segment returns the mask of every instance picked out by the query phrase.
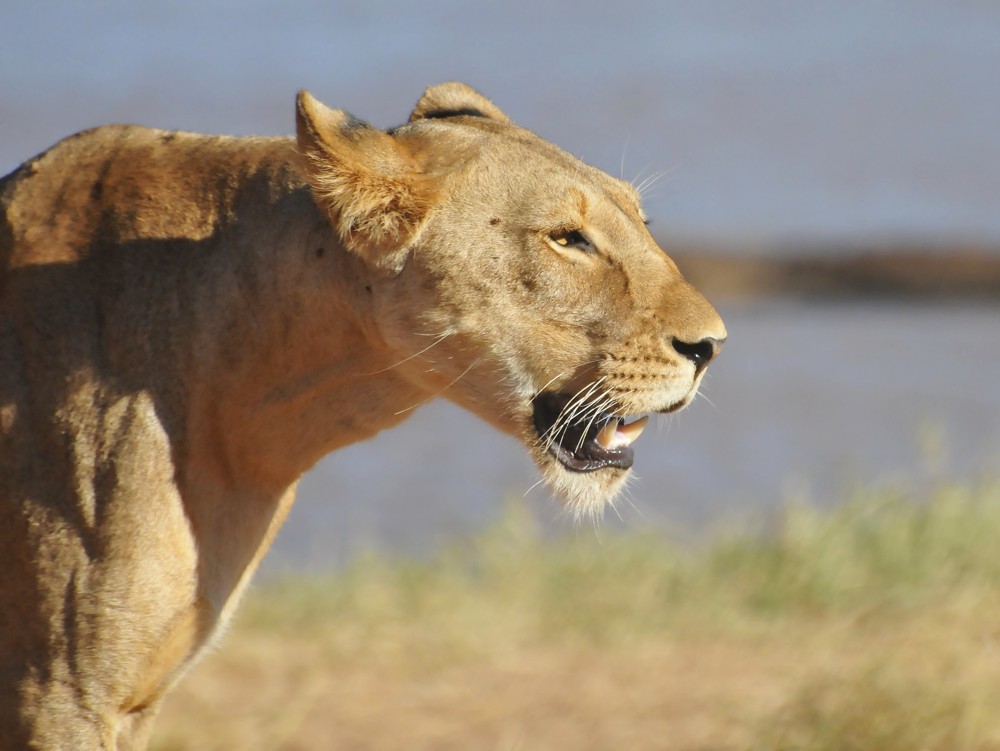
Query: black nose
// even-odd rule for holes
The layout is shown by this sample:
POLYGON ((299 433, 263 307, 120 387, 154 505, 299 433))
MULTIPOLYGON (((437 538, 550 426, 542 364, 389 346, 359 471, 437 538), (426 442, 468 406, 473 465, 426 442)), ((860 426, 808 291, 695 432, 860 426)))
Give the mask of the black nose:
POLYGON ((701 371, 716 356, 723 346, 725 339, 719 339, 708 337, 694 343, 688 343, 674 337, 672 342, 674 349, 680 354, 691 361, 696 366, 696 373, 701 371))

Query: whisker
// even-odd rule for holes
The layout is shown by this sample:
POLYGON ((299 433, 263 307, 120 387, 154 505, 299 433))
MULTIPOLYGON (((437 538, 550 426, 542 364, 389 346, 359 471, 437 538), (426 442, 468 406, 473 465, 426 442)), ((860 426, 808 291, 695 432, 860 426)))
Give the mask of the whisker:
POLYGON ((472 362, 465 370, 449 383, 436 392, 425 399, 411 406, 395 412, 393 416, 397 416, 409 411, 416 409, 442 394, 447 390, 453 386, 466 375, 476 366, 482 362, 477 359, 472 362))
POLYGON ((562 409, 553 424, 542 437, 547 439, 546 447, 550 447, 553 443, 558 441, 559 435, 564 433, 575 422, 578 411, 586 408, 587 403, 607 377, 605 376, 580 389, 562 409))
POLYGON ((529 494, 533 490, 544 482, 544 478, 538 480, 534 483, 526 490, 522 496, 522 498, 526 498, 529 494))
MULTIPOLYGON (((569 402, 563 408, 552 425, 536 440, 536 445, 544 444, 546 449, 550 448, 556 436, 560 431, 565 429, 565 425, 561 424, 566 420, 565 412, 577 399, 586 399, 589 395, 582 395, 582 392, 597 386, 608 377, 605 376, 598 380, 596 384, 592 383, 582 387, 571 397, 569 402)), ((536 397, 558 379, 572 371, 564 370, 554 376, 535 392, 536 397)), ((598 363, 604 358, 596 357, 579 365, 575 369, 598 363)))
POLYGON ((576 422, 577 414, 581 409, 585 409, 588 403, 600 386, 600 382, 595 382, 586 389, 586 393, 580 394, 564 406, 557 419, 557 423, 561 420, 568 425, 576 422))
POLYGON ((641 184, 640 179, 646 171, 652 164, 648 162, 642 166, 635 175, 629 182, 635 188, 637 192, 640 192, 639 185, 641 184))
POLYGON ((567 375, 572 371, 568 370, 565 370, 560 372, 548 381, 540 388, 535 392, 536 396, 539 394, 544 392, 547 387, 560 378, 565 375, 567 375))
POLYGON ((695 398, 701 397, 705 401, 712 407, 717 411, 720 411, 718 407, 711 400, 707 395, 700 391, 696 393, 695 398))
POLYGON ((428 333, 418 332, 412 332, 414 336, 429 337, 435 337, 451 335, 452 332, 446 332, 443 334, 428 333))
POLYGON ((449 331, 441 335, 433 342, 426 347, 387 367, 373 372, 362 374, 359 377, 371 376, 386 372, 395 368, 425 353, 452 335, 449 331))
POLYGON ((638 479, 634 472, 633 475, 629 477, 628 481, 622 490, 621 499, 630 506, 633 511, 644 521, 648 521, 648 518, 644 511, 634 502, 632 488, 630 484, 634 479, 638 479))
MULTIPOLYGON (((661 170, 653 173, 634 186, 641 197, 645 198, 648 191, 664 178, 679 169, 685 162, 682 161, 665 170, 661 170)), ((641 172, 636 177, 636 181, 638 179, 641 172)))
POLYGON ((561 409, 555 420, 546 433, 552 432, 556 432, 561 429, 564 422, 575 412, 577 404, 584 401, 590 396, 590 393, 600 384, 596 383, 592 383, 580 388, 561 409))
MULTIPOLYGON (((612 395, 606 395, 604 399, 598 402, 587 412, 590 416, 586 426, 581 435, 575 450, 579 451, 586 439, 595 419, 603 412, 610 411, 606 408, 615 405, 617 399, 612 395)), ((582 416, 580 422, 586 419, 582 416)))
POLYGON ((618 507, 616 503, 608 504, 620 522, 624 525, 624 520, 618 507))
POLYGON ((578 415, 575 411, 571 419, 567 420, 563 432, 565 432, 572 425, 578 425, 583 422, 588 421, 578 441, 574 451, 579 451, 585 441, 594 420, 603 412, 608 411, 608 408, 616 404, 616 397, 604 393, 596 395, 593 401, 586 405, 581 405, 578 415))
POLYGON ((640 183, 636 188, 641 196, 645 195, 647 191, 653 187, 665 176, 666 172, 657 172, 649 176, 640 183))
POLYGON ((570 400, 563 409, 563 411, 571 408, 575 410, 587 401, 602 384, 607 380, 608 376, 606 375, 593 382, 577 391, 575 395, 570 400))
MULTIPOLYGON (((536 390, 535 395, 541 394, 549 386, 561 377, 570 374, 571 370, 567 369, 567 370, 562 371, 547 381, 543 386, 536 390)), ((597 357, 584 362, 573 368, 575 370, 594 364, 598 363, 604 358, 597 357)))

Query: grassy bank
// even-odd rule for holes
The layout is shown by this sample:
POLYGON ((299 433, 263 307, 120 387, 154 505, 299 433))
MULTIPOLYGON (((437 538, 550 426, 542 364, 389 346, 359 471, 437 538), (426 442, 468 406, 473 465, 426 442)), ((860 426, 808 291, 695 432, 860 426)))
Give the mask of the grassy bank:
POLYGON ((888 491, 859 494, 830 513, 794 507, 768 530, 725 533, 693 551, 652 536, 604 536, 599 540, 587 530, 567 541, 541 542, 526 517, 513 508, 504 522, 466 548, 421 563, 369 558, 334 576, 271 583, 254 591, 222 647, 195 670, 166 705, 154 749, 511 749, 534 750, 684 749, 915 750, 1000 749, 1000 485, 943 487, 922 502, 888 491))

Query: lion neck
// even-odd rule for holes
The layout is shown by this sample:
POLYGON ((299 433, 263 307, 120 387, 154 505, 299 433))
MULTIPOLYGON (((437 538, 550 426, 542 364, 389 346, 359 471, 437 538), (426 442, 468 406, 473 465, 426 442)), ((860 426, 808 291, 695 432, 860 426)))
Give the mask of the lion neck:
POLYGON ((393 369, 401 357, 387 347, 378 331, 371 300, 372 276, 358 256, 344 248, 303 187, 293 189, 263 212, 239 218, 221 232, 230 235, 220 244, 223 266, 213 277, 218 281, 202 291, 214 308, 189 360, 193 363, 187 421, 191 457, 210 457, 217 474, 237 484, 257 484, 279 493, 328 452, 366 438, 401 421, 429 396, 393 369))

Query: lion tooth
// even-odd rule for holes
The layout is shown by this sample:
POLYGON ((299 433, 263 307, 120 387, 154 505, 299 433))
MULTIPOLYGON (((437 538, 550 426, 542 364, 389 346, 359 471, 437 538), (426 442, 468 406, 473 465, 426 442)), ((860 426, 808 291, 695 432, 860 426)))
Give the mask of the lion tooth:
POLYGON ((606 450, 613 450, 629 446, 639 437, 648 422, 648 416, 643 416, 629 425, 620 420, 611 420, 596 434, 595 439, 600 446, 606 450))
POLYGON ((620 445, 628 446, 634 442, 638 438, 645 428, 649 419, 648 415, 640 418, 630 424, 620 426, 616 433, 621 436, 620 445))
POLYGON ((599 431, 595 437, 596 442, 604 449, 608 450, 613 449, 619 422, 616 418, 610 421, 599 431))

